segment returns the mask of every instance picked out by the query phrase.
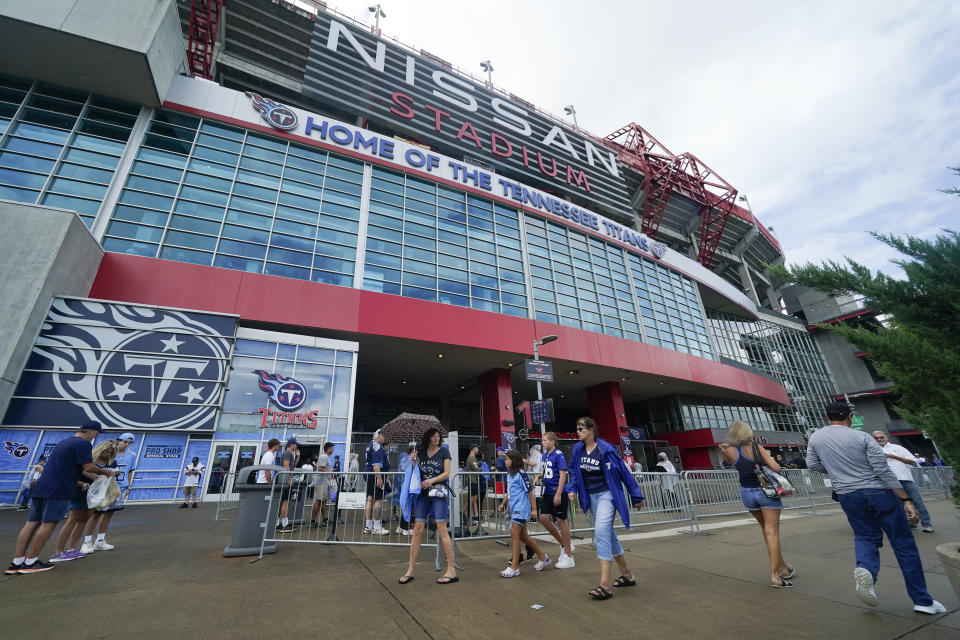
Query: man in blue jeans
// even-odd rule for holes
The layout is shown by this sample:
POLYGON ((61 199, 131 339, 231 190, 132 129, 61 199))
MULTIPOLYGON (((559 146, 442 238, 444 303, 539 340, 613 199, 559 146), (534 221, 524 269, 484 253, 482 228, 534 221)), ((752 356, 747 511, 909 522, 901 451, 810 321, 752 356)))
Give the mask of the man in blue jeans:
MULTIPOLYGON (((873 431, 872 436, 881 447, 887 459, 888 465, 898 479, 917 509, 923 532, 934 533, 932 521, 910 469, 917 465, 917 460, 906 448, 889 442, 885 433, 881 431, 873 431)), ((910 527, 915 529, 917 525, 913 522, 910 527)))
POLYGON ((827 404, 826 411, 830 423, 813 434, 808 442, 807 463, 809 469, 828 473, 842 508, 855 534, 855 550, 857 565, 854 574, 857 595, 866 605, 875 606, 879 603, 874 587, 879 571, 879 551, 886 533, 903 575, 907 591, 914 604, 914 611, 929 614, 945 613, 947 609, 928 593, 920 557, 908 520, 916 521, 918 517, 916 508, 887 464, 883 450, 869 434, 851 429, 853 406, 846 403, 835 402, 827 404))

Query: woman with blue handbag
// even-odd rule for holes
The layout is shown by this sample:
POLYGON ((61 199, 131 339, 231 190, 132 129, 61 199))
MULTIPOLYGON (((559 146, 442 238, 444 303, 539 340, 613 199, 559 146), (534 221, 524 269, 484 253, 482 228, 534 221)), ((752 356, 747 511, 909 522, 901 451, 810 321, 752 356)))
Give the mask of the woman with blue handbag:
POLYGON ((796 570, 785 562, 782 555, 779 534, 779 526, 782 503, 780 497, 769 497, 762 488, 758 475, 759 466, 763 464, 779 474, 781 469, 766 449, 755 445, 751 428, 746 422, 736 421, 730 424, 726 442, 719 445, 725 462, 733 465, 739 473, 740 493, 742 502, 761 526, 768 551, 771 573, 771 587, 779 589, 793 588, 794 584, 788 580, 796 575, 796 570), (748 448, 749 455, 743 451, 744 447, 748 448))
POLYGON ((414 579, 415 564, 417 559, 425 526, 431 514, 436 521, 437 535, 446 556, 447 568, 443 576, 435 580, 439 584, 448 584, 459 581, 453 559, 453 551, 451 539, 447 527, 450 492, 448 481, 451 471, 451 456, 448 449, 441 446, 441 434, 435 427, 424 431, 418 450, 411 454, 411 458, 416 462, 405 477, 402 492, 408 496, 408 500, 404 502, 404 507, 408 508, 409 496, 416 492, 409 486, 416 473, 420 478, 419 493, 412 497, 412 510, 415 523, 413 530, 408 568, 405 574, 399 580, 399 584, 407 584, 414 579))

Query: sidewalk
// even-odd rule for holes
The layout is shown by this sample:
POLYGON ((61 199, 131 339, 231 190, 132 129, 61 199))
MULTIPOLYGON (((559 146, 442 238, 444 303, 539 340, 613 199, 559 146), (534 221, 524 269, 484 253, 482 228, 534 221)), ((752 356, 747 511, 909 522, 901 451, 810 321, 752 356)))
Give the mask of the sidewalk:
MULTIPOLYGON (((960 609, 935 554, 935 545, 960 538, 960 521, 952 504, 942 499, 927 502, 938 532, 917 535, 931 593, 951 611, 943 616, 914 614, 891 550, 884 546, 878 592, 882 603, 875 609, 863 605, 853 594, 853 536, 841 512, 785 519, 782 526, 784 556, 798 571, 795 590, 779 591, 769 588, 766 554, 758 526, 741 518, 709 520, 709 535, 696 536, 645 529, 631 531, 625 542, 631 567, 641 581, 636 588, 617 589, 613 600, 592 602, 584 592, 597 583, 599 572, 594 552, 580 547, 575 570, 536 572, 525 562, 517 579, 498 578, 509 551, 493 541, 463 542, 458 547, 461 583, 447 586, 434 585, 433 548, 422 549, 416 582, 403 586, 396 584, 405 569, 407 548, 282 545, 277 553, 254 563, 245 558, 223 559, 220 554, 230 537, 233 521, 213 522, 214 505, 182 511, 173 506, 135 506, 116 516, 108 539, 118 547, 40 574, 0 578, 4 638, 261 638, 279 635, 354 638, 462 638, 511 636, 558 637, 742 638, 770 634, 786 638, 943 639, 960 637, 960 609)), ((5 566, 25 513, 0 511, 0 552, 5 566)), ((551 543, 544 547, 553 558, 559 548, 551 543)), ((50 556, 52 540, 42 558, 50 556)))

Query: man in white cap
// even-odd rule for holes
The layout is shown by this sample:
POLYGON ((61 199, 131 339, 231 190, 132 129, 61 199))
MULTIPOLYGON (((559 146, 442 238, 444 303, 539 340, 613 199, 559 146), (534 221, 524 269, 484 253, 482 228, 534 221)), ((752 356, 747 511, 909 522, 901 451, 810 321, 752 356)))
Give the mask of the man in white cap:
POLYGON ((382 508, 382 502, 388 483, 382 472, 389 471, 389 463, 385 446, 387 440, 378 429, 365 453, 366 496, 365 509, 365 521, 364 534, 386 535, 390 532, 383 528, 381 512, 382 508))
POLYGON ((115 512, 123 510, 130 491, 131 480, 136 467, 137 453, 128 449, 135 438, 131 432, 125 432, 117 439, 117 447, 116 460, 118 472, 117 481, 122 494, 110 505, 109 510, 96 513, 88 520, 81 550, 83 554, 91 554, 97 551, 113 550, 115 546, 104 539, 115 512), (93 537, 96 531, 96 541, 93 537))

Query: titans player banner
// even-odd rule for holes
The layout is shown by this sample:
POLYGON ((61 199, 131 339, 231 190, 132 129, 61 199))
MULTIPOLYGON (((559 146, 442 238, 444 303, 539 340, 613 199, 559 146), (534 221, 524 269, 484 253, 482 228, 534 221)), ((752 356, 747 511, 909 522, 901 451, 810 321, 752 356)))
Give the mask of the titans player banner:
POLYGON ((238 321, 235 317, 58 297, 53 303, 16 388, 3 423, 7 426, 75 426, 92 419, 100 421, 109 430, 155 429, 185 431, 209 431, 214 429, 217 410, 220 406, 238 321))

